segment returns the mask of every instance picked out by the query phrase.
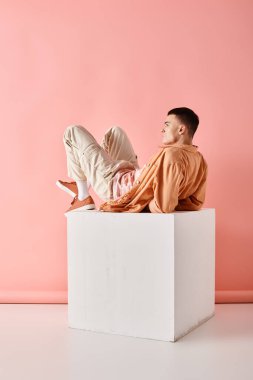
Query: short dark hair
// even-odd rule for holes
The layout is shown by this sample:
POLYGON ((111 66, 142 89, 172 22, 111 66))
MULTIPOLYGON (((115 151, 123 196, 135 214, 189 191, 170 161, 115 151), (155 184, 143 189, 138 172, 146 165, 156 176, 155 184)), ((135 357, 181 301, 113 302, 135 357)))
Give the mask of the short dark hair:
POLYGON ((178 107, 180 108, 175 108, 170 110, 167 115, 173 114, 177 116, 180 121, 181 122, 185 124, 188 128, 189 134, 190 134, 192 138, 193 136, 196 131, 198 127, 199 122, 199 118, 197 114, 196 114, 190 109, 186 107, 178 107))

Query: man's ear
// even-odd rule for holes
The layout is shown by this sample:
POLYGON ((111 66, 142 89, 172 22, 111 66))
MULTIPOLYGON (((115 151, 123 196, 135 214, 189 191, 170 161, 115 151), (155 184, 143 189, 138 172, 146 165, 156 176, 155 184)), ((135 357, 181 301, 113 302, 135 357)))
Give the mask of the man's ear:
POLYGON ((182 134, 186 133, 187 129, 185 125, 184 124, 180 124, 179 129, 179 134, 182 134))

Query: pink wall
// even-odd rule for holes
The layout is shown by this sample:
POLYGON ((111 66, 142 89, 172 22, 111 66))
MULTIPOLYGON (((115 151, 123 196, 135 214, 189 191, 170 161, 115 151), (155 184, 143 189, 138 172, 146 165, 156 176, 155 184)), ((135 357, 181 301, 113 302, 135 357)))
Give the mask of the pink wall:
POLYGON ((1 235, 0 302, 67 302, 66 219, 64 213, 72 199, 55 186, 56 179, 67 179, 66 160, 62 139, 64 128, 73 122, 86 126, 100 140, 105 130, 113 125, 119 125, 127 130, 139 155, 141 165, 156 151, 161 138, 160 130, 168 109, 184 105, 191 108, 200 115, 200 125, 194 141, 209 162, 209 180, 205 207, 216 207, 217 225, 216 281, 216 302, 253 302, 253 261, 252 206, 253 182, 251 172, 253 164, 252 146, 253 130, 252 98, 253 78, 252 23, 253 3, 247 0, 187 1, 144 0, 126 1, 26 1, 2 0, 0 6, 0 30, 1 52, 0 68, 1 98, 1 175, 2 179, 1 198, 1 235))

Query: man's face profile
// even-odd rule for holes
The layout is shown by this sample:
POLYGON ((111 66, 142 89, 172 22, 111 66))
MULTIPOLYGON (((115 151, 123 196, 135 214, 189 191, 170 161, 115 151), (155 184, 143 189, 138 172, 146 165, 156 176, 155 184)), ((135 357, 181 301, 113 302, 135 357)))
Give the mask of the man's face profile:
POLYGON ((179 120, 176 115, 172 114, 171 114, 166 117, 166 118, 163 129, 161 131, 163 135, 162 139, 162 143, 166 144, 170 143, 174 143, 178 141, 182 133, 181 126, 181 124, 179 120))

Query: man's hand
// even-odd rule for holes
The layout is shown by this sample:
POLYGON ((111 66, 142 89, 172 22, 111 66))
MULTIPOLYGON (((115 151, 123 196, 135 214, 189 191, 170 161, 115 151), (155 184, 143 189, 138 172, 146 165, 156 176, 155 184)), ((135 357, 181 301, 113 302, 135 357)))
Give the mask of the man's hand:
POLYGON ((148 205, 140 212, 148 213, 149 212, 150 214, 150 210, 148 205))

